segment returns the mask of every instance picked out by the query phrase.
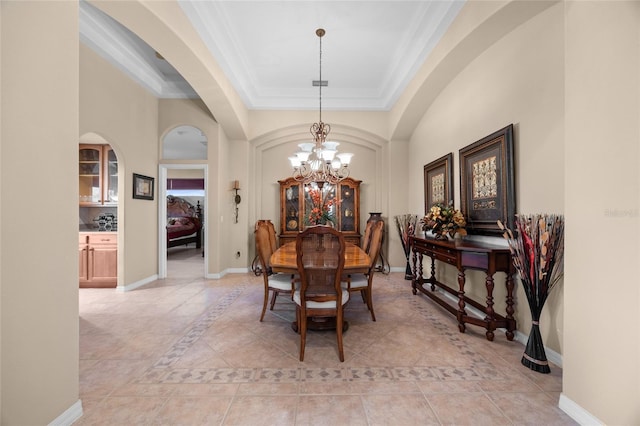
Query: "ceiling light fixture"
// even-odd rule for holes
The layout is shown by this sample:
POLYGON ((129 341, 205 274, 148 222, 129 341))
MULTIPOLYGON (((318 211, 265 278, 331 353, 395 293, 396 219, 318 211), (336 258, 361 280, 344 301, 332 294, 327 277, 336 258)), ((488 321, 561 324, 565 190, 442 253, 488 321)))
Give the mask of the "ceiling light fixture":
POLYGON ((295 180, 308 184, 314 182, 336 184, 349 176, 349 166, 353 153, 337 153, 338 142, 325 141, 332 127, 322 121, 322 87, 328 85, 322 81, 322 38, 325 34, 325 29, 316 29, 316 34, 319 38, 320 42, 319 56, 320 72, 318 83, 319 91, 319 121, 311 125, 310 132, 313 137, 313 142, 299 143, 300 151, 296 152, 294 156, 289 157, 293 170, 293 176, 295 180))

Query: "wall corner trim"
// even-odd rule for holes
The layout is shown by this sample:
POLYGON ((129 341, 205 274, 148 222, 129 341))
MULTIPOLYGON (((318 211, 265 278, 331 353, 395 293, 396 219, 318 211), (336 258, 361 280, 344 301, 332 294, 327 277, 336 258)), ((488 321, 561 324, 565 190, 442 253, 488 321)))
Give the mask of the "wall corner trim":
POLYGON ((123 286, 118 286, 115 291, 121 292, 125 292, 134 290, 144 285, 152 282, 158 280, 158 276, 159 275, 155 274, 151 276, 130 284, 123 286))
POLYGON ((65 426, 73 424, 77 420, 83 415, 83 411, 82 404, 81 400, 79 399, 70 407, 66 410, 59 416, 50 423, 49 422, 49 426, 65 426))
POLYGON ((581 425, 586 426, 604 425, 605 424, 569 398, 563 393, 561 393, 558 406, 561 410, 571 417, 574 420, 581 425))

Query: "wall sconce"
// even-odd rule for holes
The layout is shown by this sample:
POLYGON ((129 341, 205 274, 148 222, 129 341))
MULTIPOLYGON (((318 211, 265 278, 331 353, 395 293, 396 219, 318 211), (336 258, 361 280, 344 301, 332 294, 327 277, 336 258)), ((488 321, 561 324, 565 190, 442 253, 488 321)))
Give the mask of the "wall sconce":
POLYGON ((235 223, 238 223, 238 212, 239 210, 238 205, 239 205, 241 201, 241 196, 237 193, 240 189, 239 181, 235 180, 233 184, 233 190, 235 190, 235 195, 234 199, 235 207, 235 223))

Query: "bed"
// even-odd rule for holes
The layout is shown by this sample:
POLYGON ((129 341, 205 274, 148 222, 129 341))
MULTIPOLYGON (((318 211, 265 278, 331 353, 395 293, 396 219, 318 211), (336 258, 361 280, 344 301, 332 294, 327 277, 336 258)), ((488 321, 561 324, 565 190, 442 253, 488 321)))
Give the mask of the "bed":
POLYGON ((196 248, 201 248, 202 242, 203 215, 199 200, 195 206, 183 198, 169 195, 167 198, 167 248, 195 243, 196 248))

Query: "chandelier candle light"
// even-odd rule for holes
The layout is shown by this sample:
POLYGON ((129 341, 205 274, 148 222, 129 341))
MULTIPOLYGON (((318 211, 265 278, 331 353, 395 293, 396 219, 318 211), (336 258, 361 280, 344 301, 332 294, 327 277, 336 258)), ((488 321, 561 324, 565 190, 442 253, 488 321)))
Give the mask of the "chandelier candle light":
POLYGON ((314 141, 299 144, 300 151, 289 157, 293 170, 293 176, 295 180, 308 184, 312 182, 327 182, 334 185, 341 181, 349 176, 348 166, 353 155, 352 153, 337 153, 338 142, 325 141, 332 127, 322 121, 322 86, 328 84, 322 80, 322 38, 325 34, 325 30, 320 28, 315 31, 320 41, 319 57, 320 69, 319 81, 316 83, 319 87, 319 121, 311 125, 310 130, 314 141))

